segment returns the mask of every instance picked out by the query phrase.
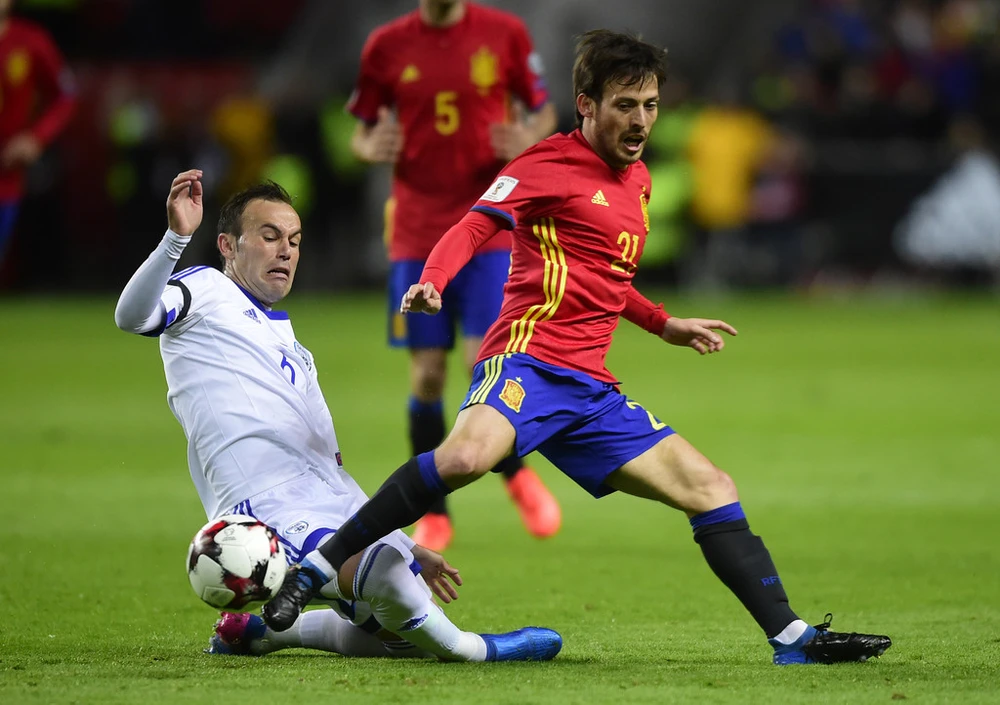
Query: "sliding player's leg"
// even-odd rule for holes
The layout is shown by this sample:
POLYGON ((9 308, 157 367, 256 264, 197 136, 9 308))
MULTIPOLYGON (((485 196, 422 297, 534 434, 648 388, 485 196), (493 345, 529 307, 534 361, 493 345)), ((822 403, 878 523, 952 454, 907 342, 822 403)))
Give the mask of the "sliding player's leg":
POLYGON ((291 628, 283 632, 275 632, 267 627, 260 616, 249 613, 224 613, 217 623, 207 652, 212 654, 261 656, 286 648, 305 648, 356 657, 429 658, 433 655, 396 636, 385 634, 376 623, 373 630, 369 627, 356 625, 333 609, 313 609, 303 613, 291 628))

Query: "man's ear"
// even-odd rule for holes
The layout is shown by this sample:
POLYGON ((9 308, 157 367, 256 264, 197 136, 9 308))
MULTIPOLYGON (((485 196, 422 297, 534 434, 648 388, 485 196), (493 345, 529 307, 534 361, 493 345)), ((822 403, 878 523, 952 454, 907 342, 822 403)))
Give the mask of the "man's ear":
POLYGON ((217 246, 222 256, 227 260, 231 260, 235 257, 237 249, 237 237, 228 233, 219 233, 217 241, 217 246))
POLYGON ((581 116, 585 118, 593 118, 595 113, 596 107, 594 101, 583 93, 580 93, 576 99, 576 107, 581 116))

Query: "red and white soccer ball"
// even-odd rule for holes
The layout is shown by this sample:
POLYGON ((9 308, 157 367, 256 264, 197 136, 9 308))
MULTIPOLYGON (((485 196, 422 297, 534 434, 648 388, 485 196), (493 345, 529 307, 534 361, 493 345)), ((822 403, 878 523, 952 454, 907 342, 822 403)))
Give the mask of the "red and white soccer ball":
POLYGON ((281 586, 287 568, 285 554, 276 534, 270 527, 251 517, 230 514, 211 521, 199 530, 190 544, 187 560, 188 577, 195 593, 210 606, 231 611, 240 610, 250 603, 269 600, 281 586))

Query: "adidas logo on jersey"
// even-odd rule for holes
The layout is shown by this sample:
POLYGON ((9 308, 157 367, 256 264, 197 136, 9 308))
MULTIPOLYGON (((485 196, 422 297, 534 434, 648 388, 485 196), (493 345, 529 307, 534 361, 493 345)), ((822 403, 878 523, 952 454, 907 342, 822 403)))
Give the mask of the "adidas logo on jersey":
POLYGON ((260 324, 260 319, 259 319, 255 309, 251 308, 243 312, 247 317, 260 324))
POLYGON ((408 64, 403 70, 399 79, 400 83, 411 83, 420 79, 421 75, 419 70, 414 64, 408 64))
POLYGON ((608 207, 610 206, 604 195, 602 190, 598 190, 594 195, 591 200, 592 203, 603 206, 608 207))

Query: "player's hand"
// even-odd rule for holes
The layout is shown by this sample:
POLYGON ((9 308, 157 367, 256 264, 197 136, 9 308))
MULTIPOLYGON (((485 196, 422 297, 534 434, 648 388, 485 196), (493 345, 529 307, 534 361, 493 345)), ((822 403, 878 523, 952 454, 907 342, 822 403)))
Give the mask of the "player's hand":
POLYGON ((524 110, 520 103, 515 103, 511 121, 506 123, 496 123, 490 125, 490 137, 491 145, 497 158, 502 161, 508 162, 516 157, 536 142, 536 136, 533 129, 524 121, 524 110))
POLYGON ((734 336, 738 333, 734 327, 724 321, 712 319, 690 318, 680 318, 672 317, 667 320, 660 337, 665 341, 674 345, 691 347, 701 354, 712 353, 720 351, 724 348, 725 344, 722 336, 714 331, 722 331, 734 336))
POLYGON ((203 186, 200 180, 204 172, 198 169, 193 169, 178 174, 173 181, 166 203, 167 208, 168 226, 173 232, 185 237, 190 237, 201 223, 203 212, 203 186))
POLYGON ((385 106, 381 106, 378 110, 378 121, 369 129, 365 145, 364 156, 367 161, 374 163, 395 163, 398 159, 403 147, 403 135, 402 130, 391 110, 385 106))
POLYGON ((434 594, 446 604, 459 597, 456 586, 462 586, 462 580, 458 569, 451 566, 443 556, 424 547, 414 545, 412 551, 416 559, 421 566, 421 575, 434 594))
POLYGON ((433 315, 439 312, 442 306, 442 298, 431 281, 426 283, 412 285, 402 298, 400 308, 400 313, 421 312, 433 315))
POLYGON ((15 135, 9 140, 0 153, 0 164, 4 168, 12 168, 28 166, 36 161, 42 152, 42 147, 39 141, 30 133, 25 132, 15 135))

